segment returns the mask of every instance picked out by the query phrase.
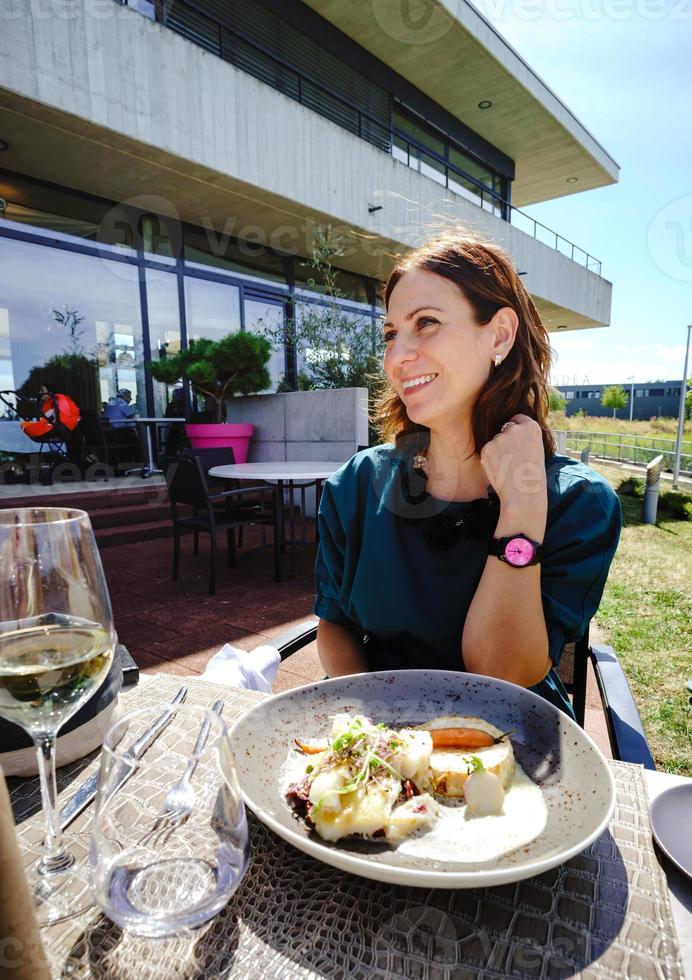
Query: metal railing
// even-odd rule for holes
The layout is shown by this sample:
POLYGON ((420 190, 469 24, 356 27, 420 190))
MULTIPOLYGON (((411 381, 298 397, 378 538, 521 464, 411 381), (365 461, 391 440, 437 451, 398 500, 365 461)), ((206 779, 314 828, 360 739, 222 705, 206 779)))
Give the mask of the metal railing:
MULTIPOLYGON (((404 143, 407 157, 406 163, 447 188, 468 198, 468 185, 472 186, 482 208, 513 224, 520 230, 601 276, 602 263, 583 249, 519 209, 511 205, 498 193, 451 163, 443 157, 397 128, 392 126, 391 133, 404 143), (460 189, 455 188, 454 184, 461 185, 460 189)), ((393 154, 399 160, 394 148, 404 152, 404 148, 393 143, 393 154)))
POLYGON ((243 70, 242 54, 233 48, 233 40, 253 49, 265 61, 266 69, 263 73, 258 62, 254 64, 252 74, 296 101, 315 111, 397 158, 396 150, 406 154, 406 163, 423 173, 453 192, 460 194, 486 211, 511 223, 520 230, 601 277, 602 263, 588 252, 524 212, 510 204, 498 193, 393 125, 390 118, 387 124, 329 87, 305 75, 236 27, 232 29, 212 16, 202 3, 191 0, 154 0, 157 21, 243 70), (196 33, 191 26, 185 29, 173 19, 186 10, 193 13, 198 25, 196 33), (397 146, 395 139, 406 145, 397 146))
MULTIPOLYGON (((591 455, 606 460, 611 460, 645 466, 655 457, 662 455, 662 469, 672 472, 675 454, 675 440, 662 438, 624 433, 578 432, 567 430, 567 450, 577 452, 588 448, 591 455)), ((683 443, 683 450, 681 454, 681 472, 692 474, 692 443, 683 443)))

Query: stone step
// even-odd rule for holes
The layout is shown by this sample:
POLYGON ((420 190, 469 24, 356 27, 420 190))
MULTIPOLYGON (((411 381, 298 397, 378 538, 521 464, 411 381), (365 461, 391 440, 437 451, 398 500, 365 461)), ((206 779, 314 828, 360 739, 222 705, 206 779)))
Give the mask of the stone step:
POLYGON ((171 521, 171 512, 169 503, 148 502, 116 507, 88 509, 91 522, 94 529, 102 529, 129 526, 134 526, 167 520, 171 521))
POLYGON ((106 527, 95 529, 95 536, 99 549, 120 545, 164 538, 172 536, 173 522, 169 519, 120 526, 106 527))
POLYGON ((103 489, 86 492, 31 493, 29 490, 0 498, 0 504, 3 508, 18 507, 61 507, 83 509, 90 513, 97 510, 117 509, 155 502, 167 502, 166 488, 158 484, 147 487, 125 487, 121 488, 106 484, 103 489))

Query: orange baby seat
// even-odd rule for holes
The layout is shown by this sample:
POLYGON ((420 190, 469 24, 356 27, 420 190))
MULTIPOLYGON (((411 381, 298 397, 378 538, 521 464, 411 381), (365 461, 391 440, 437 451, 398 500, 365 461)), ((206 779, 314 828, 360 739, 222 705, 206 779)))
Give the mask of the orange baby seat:
POLYGON ((21 429, 32 439, 41 440, 48 436, 57 429, 56 435, 63 435, 65 429, 70 432, 74 431, 80 421, 80 410, 76 403, 67 395, 56 393, 44 398, 40 405, 41 418, 35 421, 21 422, 21 429))

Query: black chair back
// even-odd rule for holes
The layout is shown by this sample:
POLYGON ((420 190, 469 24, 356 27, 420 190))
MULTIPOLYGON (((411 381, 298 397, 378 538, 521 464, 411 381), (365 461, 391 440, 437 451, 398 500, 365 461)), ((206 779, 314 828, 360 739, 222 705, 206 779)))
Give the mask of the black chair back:
POLYGON ((161 460, 170 499, 172 504, 185 504, 195 507, 207 507, 209 493, 205 474, 199 457, 182 455, 180 456, 163 456, 161 460))
POLYGON ((184 449, 181 454, 190 457, 195 457, 199 459, 209 487, 215 489, 221 488, 228 489, 228 481, 217 477, 209 476, 209 472, 212 467, 235 464, 235 458, 233 447, 215 447, 213 448, 196 448, 184 449))
POLYGON ((217 466, 226 465, 231 465, 235 463, 235 457, 233 447, 228 447, 206 448, 191 448, 182 450, 181 455, 188 457, 196 457, 200 460, 205 475, 208 475, 210 469, 217 466))

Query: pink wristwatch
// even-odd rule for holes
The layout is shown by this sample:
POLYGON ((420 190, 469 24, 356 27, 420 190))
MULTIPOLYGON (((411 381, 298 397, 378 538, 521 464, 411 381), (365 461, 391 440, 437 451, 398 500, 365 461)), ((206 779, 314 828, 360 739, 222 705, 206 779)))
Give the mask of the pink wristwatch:
POLYGON ((489 554, 510 565, 517 568, 532 566, 539 563, 542 549, 542 545, 523 534, 519 533, 515 535, 493 539, 489 549, 489 554))

